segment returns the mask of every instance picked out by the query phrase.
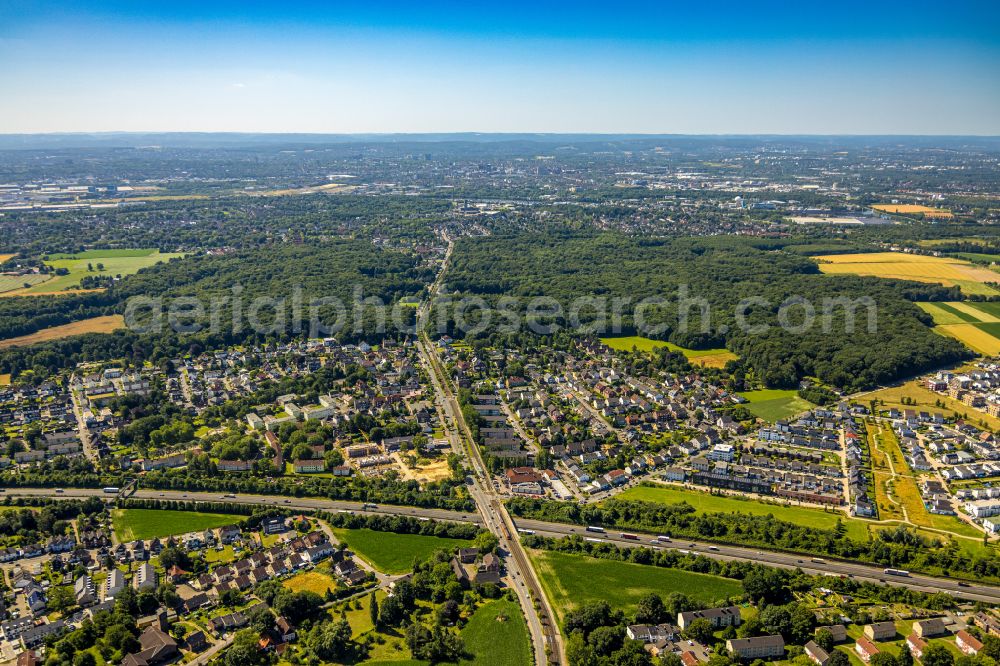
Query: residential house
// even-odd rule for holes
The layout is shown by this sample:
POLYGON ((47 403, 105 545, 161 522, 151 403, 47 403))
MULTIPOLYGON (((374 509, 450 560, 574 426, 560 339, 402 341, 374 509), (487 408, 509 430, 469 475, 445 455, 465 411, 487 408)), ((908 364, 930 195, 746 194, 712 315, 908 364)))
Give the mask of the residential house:
POLYGON ((965 654, 970 656, 977 655, 983 647, 983 643, 979 640, 964 630, 959 630, 956 635, 956 646, 965 654))
POLYGON ((741 660, 768 659, 784 657, 785 642, 781 635, 769 635, 738 639, 727 639, 726 648, 732 655, 741 660))
POLYGON ((716 628, 720 628, 730 626, 740 626, 742 620, 739 607, 733 606, 727 607, 715 608, 698 611, 691 611, 678 614, 677 624, 683 630, 690 626, 692 622, 698 619, 706 619, 716 628))
POLYGON ((913 624, 913 633, 920 637, 925 639, 931 637, 942 636, 948 632, 941 618, 932 618, 918 621, 913 624))
POLYGON ((909 635, 906 640, 906 643, 911 653, 918 659, 922 657, 922 652, 927 646, 927 642, 914 632, 909 635))
POLYGON ((863 631, 865 637, 870 641, 885 641, 892 640, 896 634, 896 627, 894 623, 890 621, 884 621, 869 624, 864 626, 863 631))
POLYGON ((879 654, 880 650, 876 647, 872 641, 865 636, 860 636, 855 643, 855 651, 859 658, 866 663, 869 663, 871 659, 874 655, 879 654))
POLYGON ((141 650, 137 653, 127 655, 122 661, 122 666, 154 666, 165 662, 174 658, 178 653, 177 643, 171 636, 155 626, 148 626, 139 637, 141 650))
POLYGON ((805 654, 818 666, 826 666, 830 658, 830 654, 812 640, 811 640, 804 645, 805 654))
POLYGON ((133 585, 137 591, 155 591, 157 586, 157 575, 152 563, 144 562, 138 569, 133 580, 133 585))

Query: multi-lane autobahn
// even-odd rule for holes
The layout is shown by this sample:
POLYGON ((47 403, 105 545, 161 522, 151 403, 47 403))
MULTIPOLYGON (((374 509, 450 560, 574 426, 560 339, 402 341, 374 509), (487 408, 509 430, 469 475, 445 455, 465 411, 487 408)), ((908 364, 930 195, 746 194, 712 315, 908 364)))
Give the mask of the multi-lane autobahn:
MULTIPOLYGON (((678 538, 668 542, 651 543, 657 535, 635 532, 637 540, 621 536, 620 530, 597 533, 588 532, 581 526, 525 519, 511 518, 514 529, 531 531, 540 536, 560 537, 573 535, 602 540, 620 546, 684 550, 717 559, 750 561, 782 568, 799 568, 808 573, 850 577, 861 580, 894 585, 925 592, 944 592, 962 599, 1000 604, 1000 587, 916 574, 905 577, 886 575, 881 567, 826 558, 816 561, 808 556, 678 538)), ((176 500, 198 502, 226 502, 240 504, 274 506, 307 511, 365 511, 363 503, 319 498, 302 498, 240 494, 228 498, 219 493, 145 490, 138 490, 134 497, 140 499, 176 500)), ((449 521, 483 524, 482 516, 475 512, 460 512, 437 509, 388 505, 382 504, 367 512, 449 521)), ((60 499, 91 497, 111 498, 99 489, 64 489, 58 494, 51 488, 8 488, 5 495, 15 497, 49 497, 60 499)))

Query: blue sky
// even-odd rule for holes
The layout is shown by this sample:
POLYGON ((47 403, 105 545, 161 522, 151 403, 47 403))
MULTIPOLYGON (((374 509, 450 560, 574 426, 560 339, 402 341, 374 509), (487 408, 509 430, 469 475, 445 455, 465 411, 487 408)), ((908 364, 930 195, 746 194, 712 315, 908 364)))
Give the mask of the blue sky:
POLYGON ((428 132, 434 131, 736 133, 1000 134, 1000 2, 790 2, 763 1, 622 3, 554 2, 459 3, 245 2, 31 2, 0 0, 0 132, 109 131, 428 132))

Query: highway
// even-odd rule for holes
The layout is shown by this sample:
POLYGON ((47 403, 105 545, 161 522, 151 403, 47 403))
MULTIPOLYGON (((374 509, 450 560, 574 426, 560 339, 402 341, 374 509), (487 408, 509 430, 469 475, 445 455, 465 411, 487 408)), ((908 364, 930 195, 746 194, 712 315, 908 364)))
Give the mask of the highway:
MULTIPOLYGON (((222 492, 138 490, 131 498, 171 501, 222 502, 280 507, 293 510, 310 511, 347 511, 393 515, 402 515, 433 520, 482 524, 482 519, 474 512, 461 512, 439 509, 377 504, 375 509, 365 509, 362 502, 334 500, 322 498, 290 497, 270 495, 238 494, 234 497, 228 497, 222 492)), ((96 496, 107 499, 114 499, 115 495, 105 493, 100 489, 84 489, 64 488, 60 494, 51 488, 8 488, 1 496, 47 497, 58 499, 76 499, 96 496)))
POLYGON ((516 524, 519 529, 532 531, 539 536, 560 537, 576 535, 608 542, 617 546, 683 550, 719 560, 744 560, 787 569, 801 568, 805 573, 852 577, 858 580, 889 584, 925 592, 944 592, 960 598, 991 603, 1000 603, 1000 588, 974 583, 963 586, 957 580, 913 574, 905 577, 885 574, 881 567, 826 558, 818 562, 808 556, 677 538, 668 543, 651 543, 657 535, 637 532, 629 532, 641 537, 636 540, 621 537, 622 532, 618 530, 597 533, 587 532, 584 526, 580 526, 523 519, 517 519, 516 524))
MULTIPOLYGON (((952 579, 915 574, 908 577, 885 575, 882 567, 827 558, 815 563, 809 556, 677 538, 668 543, 650 544, 656 535, 632 531, 640 540, 622 539, 620 530, 597 533, 587 532, 583 526, 524 519, 509 519, 511 523, 491 518, 491 527, 503 531, 500 525, 507 525, 507 529, 529 530, 540 536, 561 537, 572 535, 599 539, 619 546, 685 550, 719 560, 744 560, 782 568, 800 568, 809 574, 844 575, 860 580, 894 585, 925 592, 946 592, 959 598, 1000 604, 1000 587, 971 583, 967 587, 952 579)), ((438 520, 484 525, 481 514, 379 504, 375 509, 364 511, 362 503, 318 498, 300 498, 239 494, 234 498, 225 498, 221 493, 173 491, 139 490, 133 497, 140 499, 176 500, 202 502, 224 502, 282 507, 295 510, 349 511, 409 516, 438 520)), ((65 488, 61 494, 50 488, 8 488, 0 497, 48 497, 56 499, 76 499, 89 497, 114 498, 98 489, 79 489, 65 488)), ((511 542, 518 542, 513 532, 511 542)))

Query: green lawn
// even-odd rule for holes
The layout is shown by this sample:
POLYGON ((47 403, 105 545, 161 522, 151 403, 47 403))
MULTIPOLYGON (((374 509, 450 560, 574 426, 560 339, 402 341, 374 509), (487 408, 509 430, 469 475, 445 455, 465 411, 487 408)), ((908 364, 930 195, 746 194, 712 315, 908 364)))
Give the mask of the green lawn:
POLYGON ((488 602, 476 610, 461 633, 467 651, 474 655, 474 658, 459 662, 464 665, 487 666, 530 666, 533 662, 533 654, 528 629, 519 605, 516 601, 501 599, 488 602))
POLYGON ((688 571, 593 558, 588 556, 551 551, 530 551, 545 592, 555 611, 561 618, 566 611, 586 603, 605 600, 614 607, 625 611, 629 616, 640 598, 651 591, 663 595, 673 591, 681 592, 707 604, 743 595, 743 589, 740 581, 688 571))
POLYGON ((69 272, 65 275, 53 276, 52 279, 36 284, 20 293, 28 294, 60 291, 79 286, 81 280, 85 275, 98 276, 113 276, 134 274, 140 270, 175 257, 184 256, 178 253, 160 253, 156 250, 94 250, 74 255, 52 255, 44 263, 53 268, 66 268, 69 272), (102 264, 103 270, 97 270, 97 263, 102 264), (89 263, 93 270, 88 270, 89 263))
POLYGON ((119 541, 145 540, 159 537, 163 537, 231 525, 242 521, 245 517, 236 515, 152 509, 117 509, 112 512, 112 521, 115 534, 119 541))
MULTIPOLYGON (((487 601, 474 612, 461 632, 466 649, 474 658, 460 662, 464 666, 529 666, 532 662, 532 652, 529 633, 518 603, 504 599, 487 601)), ((408 659, 409 651, 401 636, 375 633, 386 640, 381 644, 376 643, 363 666, 426 666, 428 662, 408 659)), ((354 601, 361 607, 349 609, 346 613, 354 638, 358 639, 374 631, 369 615, 369 596, 365 595, 354 601)), ((331 616, 338 617, 345 604, 337 604, 331 610, 331 616)), ((379 591, 375 595, 380 604, 385 599, 385 592, 379 591)))
POLYGON ((79 259, 92 259, 111 258, 134 257, 145 257, 158 253, 157 248, 134 248, 132 249, 94 249, 76 253, 57 253, 48 255, 46 260, 79 259))
POLYGON ((865 521, 849 517, 841 512, 824 511, 818 508, 795 506, 775 505, 733 496, 719 495, 676 487, 664 486, 649 487, 640 485, 629 489, 616 496, 619 498, 671 504, 687 503, 696 509, 698 513, 720 512, 725 513, 744 513, 754 515, 770 515, 779 520, 805 526, 833 530, 839 518, 850 537, 864 542, 869 538, 868 525, 865 521))
POLYGON ((798 396, 796 390, 769 389, 741 392, 740 395, 750 402, 744 405, 754 415, 771 422, 789 418, 803 412, 807 411, 813 407, 811 403, 798 396))
POLYGON ((389 574, 401 574, 411 571, 415 559, 424 559, 438 549, 449 549, 470 544, 465 540, 419 535, 401 534, 364 529, 348 529, 338 528, 333 530, 339 540, 346 543, 353 551, 379 571, 389 574))

